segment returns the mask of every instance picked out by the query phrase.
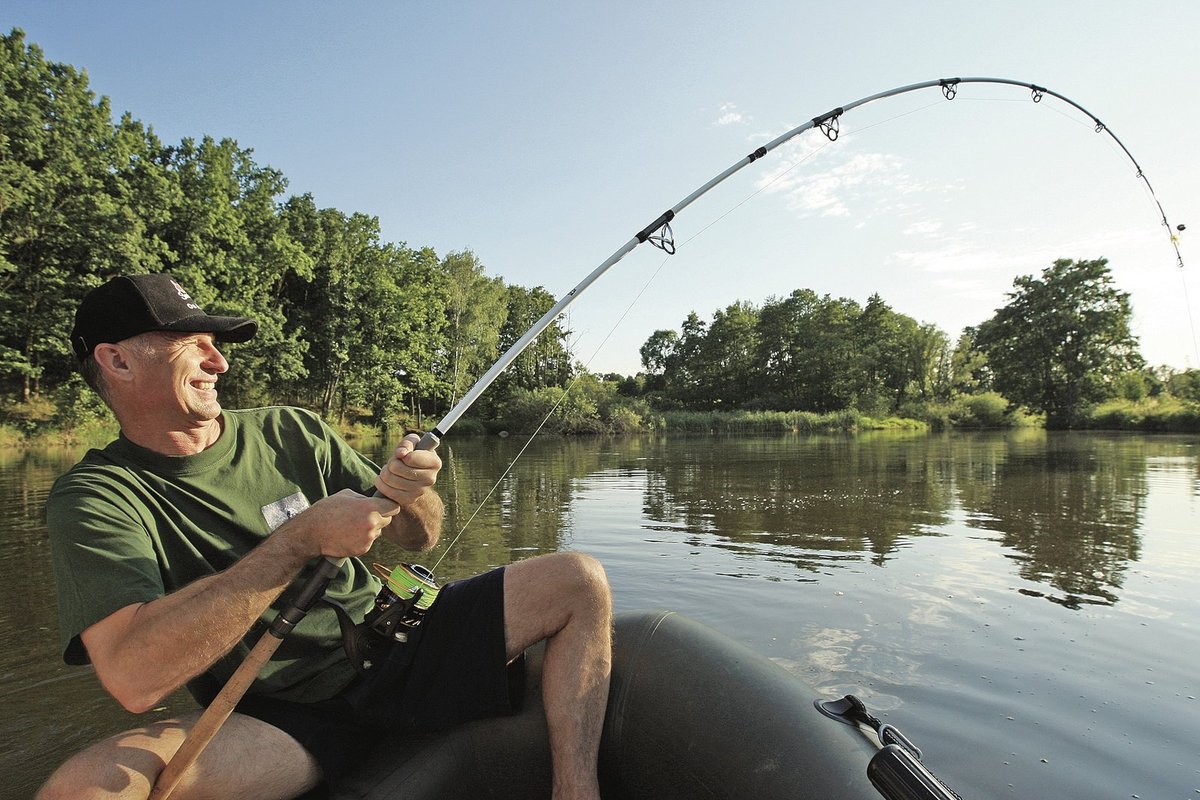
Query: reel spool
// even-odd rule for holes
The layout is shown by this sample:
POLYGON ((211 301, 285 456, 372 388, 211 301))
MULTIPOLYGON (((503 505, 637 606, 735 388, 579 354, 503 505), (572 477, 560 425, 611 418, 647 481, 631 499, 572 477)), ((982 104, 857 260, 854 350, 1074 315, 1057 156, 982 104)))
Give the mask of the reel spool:
POLYGON ((365 621, 375 632, 399 642, 407 641, 409 633, 420 625, 426 612, 436 600, 440 590, 431 571, 423 566, 402 563, 391 569, 379 564, 373 564, 374 571, 383 579, 384 584, 375 600, 375 609, 367 615, 365 621))

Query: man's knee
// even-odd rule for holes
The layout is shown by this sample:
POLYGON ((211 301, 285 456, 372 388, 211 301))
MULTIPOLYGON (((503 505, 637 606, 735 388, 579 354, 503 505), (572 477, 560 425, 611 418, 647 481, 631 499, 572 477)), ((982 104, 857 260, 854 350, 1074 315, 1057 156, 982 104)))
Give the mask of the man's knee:
POLYGON ((164 758, 142 743, 139 732, 129 732, 100 742, 72 756, 53 773, 36 795, 37 800, 85 800, 89 798, 102 798, 135 796, 140 792, 148 794, 158 773, 165 764, 164 758))
POLYGON ((505 580, 506 606, 517 603, 525 613, 554 609, 569 616, 577 612, 596 611, 607 613, 611 605, 611 595, 605 570, 598 560, 587 554, 576 552, 560 552, 509 565, 505 580))
POLYGON ((96 785, 96 776, 87 774, 82 770, 71 770, 65 765, 55 772, 40 789, 35 796, 35 800, 75 800, 112 796, 96 785))
POLYGON ((611 592, 605 570, 599 560, 585 553, 577 552, 567 552, 554 555, 562 560, 564 569, 573 586, 572 596, 578 597, 592 603, 609 604, 611 599, 611 592))

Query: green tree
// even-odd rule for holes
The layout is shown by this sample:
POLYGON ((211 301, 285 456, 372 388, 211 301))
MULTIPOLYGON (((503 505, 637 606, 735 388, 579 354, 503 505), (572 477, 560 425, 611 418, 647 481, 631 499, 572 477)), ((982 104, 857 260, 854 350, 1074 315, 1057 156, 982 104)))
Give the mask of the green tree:
POLYGON ((668 370, 673 360, 679 337, 675 330, 661 329, 653 332, 639 349, 641 363, 647 374, 646 389, 652 391, 660 391, 666 388, 668 370))
POLYGON ((1011 400, 1047 414, 1047 424, 1052 427, 1077 427, 1087 406, 1113 396, 1115 379, 1123 373, 1141 368, 1143 363, 1129 325, 1132 314, 1129 295, 1115 288, 1106 258, 1087 261, 1057 260, 1038 280, 1029 275, 1017 278, 1007 304, 979 327, 977 345, 986 353, 996 389, 1011 400))
POLYGON ((855 333, 855 325, 863 309, 852 300, 821 297, 811 290, 800 289, 783 299, 768 299, 760 313, 758 364, 762 367, 763 404, 778 410, 804 410, 824 412, 852 407, 860 395, 864 383, 861 373, 862 362, 855 333))
POLYGON ((934 324, 925 323, 918 326, 910 343, 910 357, 914 367, 914 396, 920 401, 946 400, 951 396, 952 354, 948 335, 934 324))
POLYGON ((406 247, 381 243, 378 219, 359 213, 347 215, 335 209, 317 209, 310 195, 289 198, 282 211, 288 237, 301 245, 313 268, 291 274, 285 282, 286 336, 304 341, 304 378, 293 390, 300 401, 325 413, 344 416, 351 407, 366 410, 375 424, 384 425, 404 409, 419 417, 419 398, 431 392, 437 352, 444 349, 443 329, 445 324, 443 297, 435 285, 437 257, 431 250, 414 251, 406 247))
POLYGON ((966 327, 962 332, 951 355, 950 370, 950 394, 983 392, 991 389, 991 374, 988 368, 986 355, 976 344, 978 333, 976 327, 966 327))
POLYGON ((312 196, 291 197, 284 205, 282 216, 290 237, 301 245, 311 269, 287 276, 283 291, 286 301, 286 335, 307 343, 303 357, 303 379, 289 387, 298 401, 327 415, 335 411, 340 415, 345 412, 345 381, 353 369, 350 352, 361 347, 361 338, 370 335, 358 318, 360 304, 372 268, 377 269, 378 222, 365 215, 348 216, 335 209, 317 209, 312 196))
POLYGON ((1181 399, 1195 401, 1200 401, 1200 369, 1188 369, 1176 372, 1170 370, 1165 382, 1168 390, 1173 396, 1181 399))
MULTIPOLYGON (((530 389, 552 386, 565 387, 571 376, 571 356, 568 346, 569 333, 556 319, 534 340, 498 378, 490 399, 494 402, 517 388, 530 389)), ((513 285, 505 288, 506 314, 497 339, 497 352, 506 352, 558 302, 547 290, 540 286, 532 289, 513 285)))
POLYGON ((758 310, 749 303, 738 302, 716 312, 708 328, 699 351, 699 362, 694 368, 699 382, 699 396, 708 405, 724 408, 738 408, 753 400, 757 392, 757 371, 755 358, 758 348, 758 310))
POLYGON ((439 269, 447 319, 447 347, 446 360, 449 374, 447 386, 449 404, 453 405, 495 360, 498 354, 499 335, 507 312, 506 295, 503 281, 498 278, 488 278, 478 257, 470 251, 448 253, 442 260, 439 269))
POLYGON ((26 400, 41 392, 44 378, 52 384, 66 379, 72 369, 68 343, 74 308, 85 291, 111 273, 137 271, 154 258, 158 244, 145 236, 137 204, 151 192, 147 187, 161 180, 161 169, 155 165, 154 140, 127 117, 115 131, 107 98, 97 99, 89 89, 87 75, 70 66, 47 61, 37 45, 27 45, 20 29, 0 38, 0 386, 26 400))
POLYGON ((181 200, 162 227, 161 237, 170 249, 168 270, 177 275, 209 313, 245 314, 257 318, 260 327, 254 339, 242 347, 231 371, 228 392, 232 404, 266 403, 304 375, 304 344, 286 324, 282 300, 287 278, 293 271, 306 276, 312 265, 303 248, 290 237, 277 200, 286 188, 286 181, 279 171, 256 164, 250 149, 242 149, 231 139, 216 140, 206 136, 198 142, 189 138, 169 150, 169 165, 180 185, 181 200))
POLYGON ((376 249, 369 280, 361 284, 362 293, 358 298, 356 320, 364 334, 356 338, 356 346, 351 348, 352 380, 348 381, 349 399, 369 409, 373 423, 383 426, 405 410, 421 418, 420 398, 432 391, 434 353, 444 347, 445 309, 444 298, 436 282, 438 263, 431 249, 415 251, 401 245, 386 244, 376 249))

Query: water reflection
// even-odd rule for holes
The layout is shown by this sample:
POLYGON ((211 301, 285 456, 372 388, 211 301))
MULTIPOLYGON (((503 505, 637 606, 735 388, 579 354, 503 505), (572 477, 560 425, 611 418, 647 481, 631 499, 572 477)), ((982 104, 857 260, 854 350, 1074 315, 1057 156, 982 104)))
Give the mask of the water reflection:
MULTIPOLYGON (((1105 667, 1093 682, 1107 686, 1122 673, 1129 641, 1166 634, 1143 623, 1193 617, 1178 586, 1195 579, 1188 548, 1200 499, 1200 459, 1195 437, 1078 435, 1023 432, 969 435, 869 434, 852 437, 537 439, 508 471, 524 440, 451 438, 440 450, 446 465, 438 485, 447 507, 446 536, 424 564, 442 559, 437 576, 448 581, 535 554, 577 546, 603 549, 628 609, 662 602, 698 618, 736 620, 741 638, 768 647, 791 636, 798 645, 780 652, 862 692, 864 678, 882 711, 900 703, 883 685, 900 683, 908 704, 940 685, 954 685, 953 699, 926 701, 954 710, 987 665, 1028 658, 1027 674, 1011 666, 1013 686, 1025 687, 1032 674, 1105 667), (1077 654, 1067 617, 1096 642, 1087 610, 1116 605, 1135 625, 1105 632, 1118 644, 1077 654), (1060 653, 1031 634, 1027 620, 1048 615, 1041 597, 1054 604, 1068 649, 1060 653), (1147 544, 1147 536, 1171 534, 1171 557, 1147 544), (796 582, 812 593, 769 593, 761 588, 796 582), (791 607, 768 613, 761 610, 784 596, 791 607), (1003 613, 1011 618, 1002 632, 992 626, 1003 613)), ((54 599, 43 507, 50 484, 82 454, 77 451, 0 451, 0 698, 7 711, 0 723, 0 768, 22 797, 28 795, 64 753, 136 722, 102 693, 86 671, 64 668, 58 651, 54 599)), ((1157 672, 1159 682, 1186 673, 1186 646, 1176 645, 1181 663, 1157 672)), ((372 557, 388 565, 410 555, 381 544, 372 557)), ((1062 686, 1062 697, 1078 697, 1086 672, 1062 686)), ((155 714, 165 717, 191 701, 175 697, 155 714)), ((382 445, 359 445, 378 459, 382 445)), ((978 694, 975 705, 993 703, 992 695, 978 694)))
POLYGON ((1138 560, 1148 457, 1181 444, 1142 437, 1055 435, 1031 430, 1007 435, 953 436, 887 435, 798 439, 666 441, 648 469, 644 514, 653 523, 702 535, 719 546, 767 549, 770 558, 788 561, 801 570, 816 571, 863 553, 874 565, 883 565, 913 538, 946 535, 950 521, 957 519, 1003 544, 1020 578, 1045 586, 1041 596, 1070 608, 1117 602, 1129 562, 1138 560))
POLYGON ((970 490, 960 494, 962 505, 977 516, 979 528, 998 533, 998 541, 1006 547, 1020 577, 1047 586, 1045 593, 1022 589, 1073 609, 1085 604, 1111 605, 1116 602, 1130 562, 1138 559, 1141 547, 1140 527, 1146 491, 1147 440, 1140 437, 1103 437, 1066 434, 1049 437, 1041 433, 1014 441, 985 442, 982 449, 994 451, 973 459, 972 479, 961 483, 970 490))
POLYGON ((607 443, 594 440, 536 440, 510 473, 511 462, 525 442, 499 439, 461 442, 442 451, 447 464, 441 486, 448 512, 447 539, 431 559, 440 558, 456 532, 470 525, 438 570, 443 577, 459 577, 533 553, 561 550, 574 528, 573 510, 582 493, 617 481, 641 491, 642 529, 704 548, 718 548, 795 568, 794 580, 811 580, 823 570, 864 561, 882 567, 918 538, 948 536, 961 527, 1001 545, 1017 576, 1030 584, 1018 590, 1070 608, 1117 603, 1130 563, 1139 558, 1149 463, 1195 457, 1189 442, 1184 439, 1019 432, 1002 435, 865 434, 856 437, 646 438, 607 443))
POLYGON ((943 460, 927 453, 929 438, 908 436, 868 437, 835 437, 666 441, 648 474, 644 513, 648 519, 765 552, 771 558, 787 560, 802 570, 815 571, 850 554, 868 553, 872 563, 883 564, 909 536, 930 535, 945 522, 952 502, 943 460))

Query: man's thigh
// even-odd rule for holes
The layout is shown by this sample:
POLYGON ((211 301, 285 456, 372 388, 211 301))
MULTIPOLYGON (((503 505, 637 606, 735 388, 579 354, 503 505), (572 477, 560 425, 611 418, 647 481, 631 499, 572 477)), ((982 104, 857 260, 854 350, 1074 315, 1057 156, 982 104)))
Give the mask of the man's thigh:
MULTIPOLYGON (((317 785, 321 774, 315 760, 291 736, 262 721, 236 713, 228 719, 171 796, 180 800, 203 800, 239 797, 294 797, 317 785)), ((177 720, 166 720, 110 737, 73 756, 52 775, 39 797, 146 796, 168 760, 182 744, 187 732, 199 717, 198 711, 177 720)))

